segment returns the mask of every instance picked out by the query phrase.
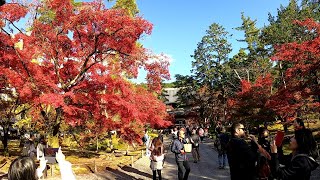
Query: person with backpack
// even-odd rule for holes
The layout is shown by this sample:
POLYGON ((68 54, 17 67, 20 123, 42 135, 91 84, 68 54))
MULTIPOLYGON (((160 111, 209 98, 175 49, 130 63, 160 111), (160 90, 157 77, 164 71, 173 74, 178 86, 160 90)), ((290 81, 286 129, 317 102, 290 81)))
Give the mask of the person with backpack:
POLYGON ((226 158, 227 154, 226 153, 227 149, 227 145, 229 141, 229 136, 226 132, 226 130, 223 126, 221 129, 221 131, 217 138, 216 145, 215 145, 217 149, 218 153, 219 169, 224 169, 226 165, 226 158))
POLYGON ((184 149, 184 143, 186 143, 185 138, 185 132, 182 130, 181 129, 178 133, 178 137, 176 140, 175 138, 171 147, 171 151, 175 154, 175 158, 178 168, 178 179, 181 180, 187 180, 190 172, 190 166, 187 159, 186 153, 184 149), (185 169, 185 173, 183 173, 183 169, 185 169))
POLYGON ((311 175, 311 171, 315 170, 319 165, 315 160, 319 156, 316 143, 311 131, 303 128, 304 129, 299 129, 295 131, 294 135, 295 136, 291 138, 289 147, 292 152, 290 155, 286 156, 283 155, 282 150, 277 147, 274 140, 271 144, 271 170, 274 177, 279 179, 286 180, 309 180, 311 175), (279 161, 281 159, 287 159, 286 163, 284 168, 280 168, 279 161))
POLYGON ((194 163, 198 163, 196 162, 200 161, 200 155, 199 150, 200 138, 196 131, 196 128, 193 128, 192 131, 191 135, 190 140, 192 144, 192 154, 194 161, 194 163))

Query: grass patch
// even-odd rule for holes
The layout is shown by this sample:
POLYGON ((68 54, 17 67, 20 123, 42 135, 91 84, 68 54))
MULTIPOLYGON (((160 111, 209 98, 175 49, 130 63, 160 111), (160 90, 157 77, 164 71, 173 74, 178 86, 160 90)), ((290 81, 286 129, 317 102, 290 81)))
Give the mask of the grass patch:
MULTIPOLYGON (((115 147, 119 148, 119 151, 124 151, 128 150, 128 154, 117 157, 114 152, 101 151, 99 152, 87 150, 79 150, 79 148, 65 147, 62 148, 63 152, 66 156, 66 160, 69 161, 72 165, 73 172, 76 174, 85 174, 93 172, 96 168, 98 170, 105 170, 106 167, 115 168, 122 166, 130 165, 132 162, 131 157, 133 157, 134 161, 141 157, 141 151, 146 148, 143 146, 136 145, 136 147, 129 146, 123 141, 118 138, 113 142, 117 145, 115 147)), ((11 140, 8 144, 10 156, 8 157, 0 156, 0 166, 7 162, 0 170, 0 174, 4 174, 8 172, 9 167, 12 161, 21 155, 22 148, 18 146, 21 144, 18 140, 11 140)), ((53 176, 60 176, 60 171, 59 167, 57 164, 52 166, 53 176)), ((51 170, 48 170, 48 176, 51 177, 51 170)), ((74 143, 69 139, 68 139, 69 143, 74 143)), ((1 143, 0 148, 3 148, 1 143)))

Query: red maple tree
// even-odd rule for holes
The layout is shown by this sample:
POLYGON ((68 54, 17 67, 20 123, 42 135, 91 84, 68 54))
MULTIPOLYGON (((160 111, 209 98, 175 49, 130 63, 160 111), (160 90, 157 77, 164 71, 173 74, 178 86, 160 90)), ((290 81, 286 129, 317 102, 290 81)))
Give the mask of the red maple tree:
POLYGON ((258 124, 269 121, 273 121, 272 116, 273 112, 271 108, 267 107, 267 103, 271 95, 272 79, 271 75, 269 74, 263 76, 259 76, 254 83, 249 82, 246 80, 241 80, 241 91, 236 94, 234 98, 228 99, 228 104, 229 108, 227 117, 232 121, 250 121, 251 124, 258 124))
POLYGON ((31 105, 30 111, 33 121, 40 122, 41 126, 54 135, 58 133, 62 121, 74 127, 84 125, 89 121, 95 123, 87 127, 97 132, 102 133, 106 131, 116 129, 123 134, 124 138, 131 141, 138 139, 140 132, 136 130, 148 123, 152 126, 165 126, 171 123, 166 118, 165 106, 153 92, 159 92, 161 80, 169 78, 168 67, 169 63, 161 56, 156 56, 139 44, 139 40, 146 34, 150 34, 152 30, 152 24, 140 17, 131 17, 122 9, 108 9, 99 1, 87 3, 74 3, 70 0, 47 0, 39 3, 24 5, 16 3, 9 3, 0 7, 0 25, 2 30, 0 34, 0 72, 1 80, 7 82, 1 84, 6 84, 17 94, 16 98, 21 103, 27 103, 31 105), (129 79, 137 77, 139 68, 144 68, 148 73, 148 90, 133 85, 129 79), (14 23, 30 12, 36 12, 31 14, 32 18, 30 31, 25 32, 14 23), (9 25, 13 26, 18 32, 13 35, 4 28, 9 25))
POLYGON ((281 45, 276 48, 277 53, 275 55, 271 60, 278 61, 287 61, 292 63, 292 67, 288 68, 285 75, 286 86, 280 87, 276 94, 273 95, 268 103, 268 106, 274 109, 281 117, 292 119, 297 116, 301 116, 308 112, 314 113, 319 112, 320 104, 320 49, 320 23, 311 19, 307 19, 304 21, 296 21, 296 23, 305 28, 305 33, 314 37, 311 40, 302 42, 295 42, 281 45))

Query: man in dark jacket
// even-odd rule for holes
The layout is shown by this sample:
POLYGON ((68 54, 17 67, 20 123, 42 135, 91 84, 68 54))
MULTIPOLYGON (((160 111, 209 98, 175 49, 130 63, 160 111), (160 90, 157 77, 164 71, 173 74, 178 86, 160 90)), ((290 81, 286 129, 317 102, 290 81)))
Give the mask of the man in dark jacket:
POLYGON ((180 130, 178 133, 178 138, 176 139, 174 139, 171 149, 172 152, 175 153, 175 159, 178 166, 178 179, 181 180, 187 180, 190 172, 190 168, 189 164, 187 160, 186 154, 184 150, 184 142, 185 134, 183 130, 180 130), (183 169, 185 169, 185 173, 183 175, 183 169))
POLYGON ((226 164, 226 153, 227 147, 229 140, 229 136, 226 132, 226 129, 223 127, 222 126, 220 133, 217 138, 218 138, 218 142, 217 147, 216 147, 218 151, 218 155, 219 169, 224 169, 226 164))
POLYGON ((251 146, 244 140, 245 136, 245 132, 244 125, 240 123, 236 123, 232 125, 231 130, 232 137, 228 144, 227 149, 227 155, 230 168, 231 179, 234 180, 251 180, 255 179, 256 176, 255 165, 257 159, 258 153, 257 154, 258 146, 252 139, 251 146))

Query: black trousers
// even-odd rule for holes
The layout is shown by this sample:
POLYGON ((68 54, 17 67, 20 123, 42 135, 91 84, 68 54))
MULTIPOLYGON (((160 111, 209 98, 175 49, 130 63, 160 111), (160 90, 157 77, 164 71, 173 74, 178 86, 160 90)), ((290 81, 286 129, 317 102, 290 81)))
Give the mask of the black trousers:
POLYGON ((192 154, 194 161, 199 161, 200 160, 199 147, 200 146, 196 146, 192 147, 192 154))
POLYGON ((161 170, 154 170, 153 173, 153 180, 156 180, 156 174, 158 173, 159 180, 162 180, 161 174, 161 170))
POLYGON ((190 172, 190 167, 188 161, 177 161, 178 169, 178 179, 181 180, 187 180, 190 172), (185 169, 185 173, 183 175, 183 169, 185 169))

